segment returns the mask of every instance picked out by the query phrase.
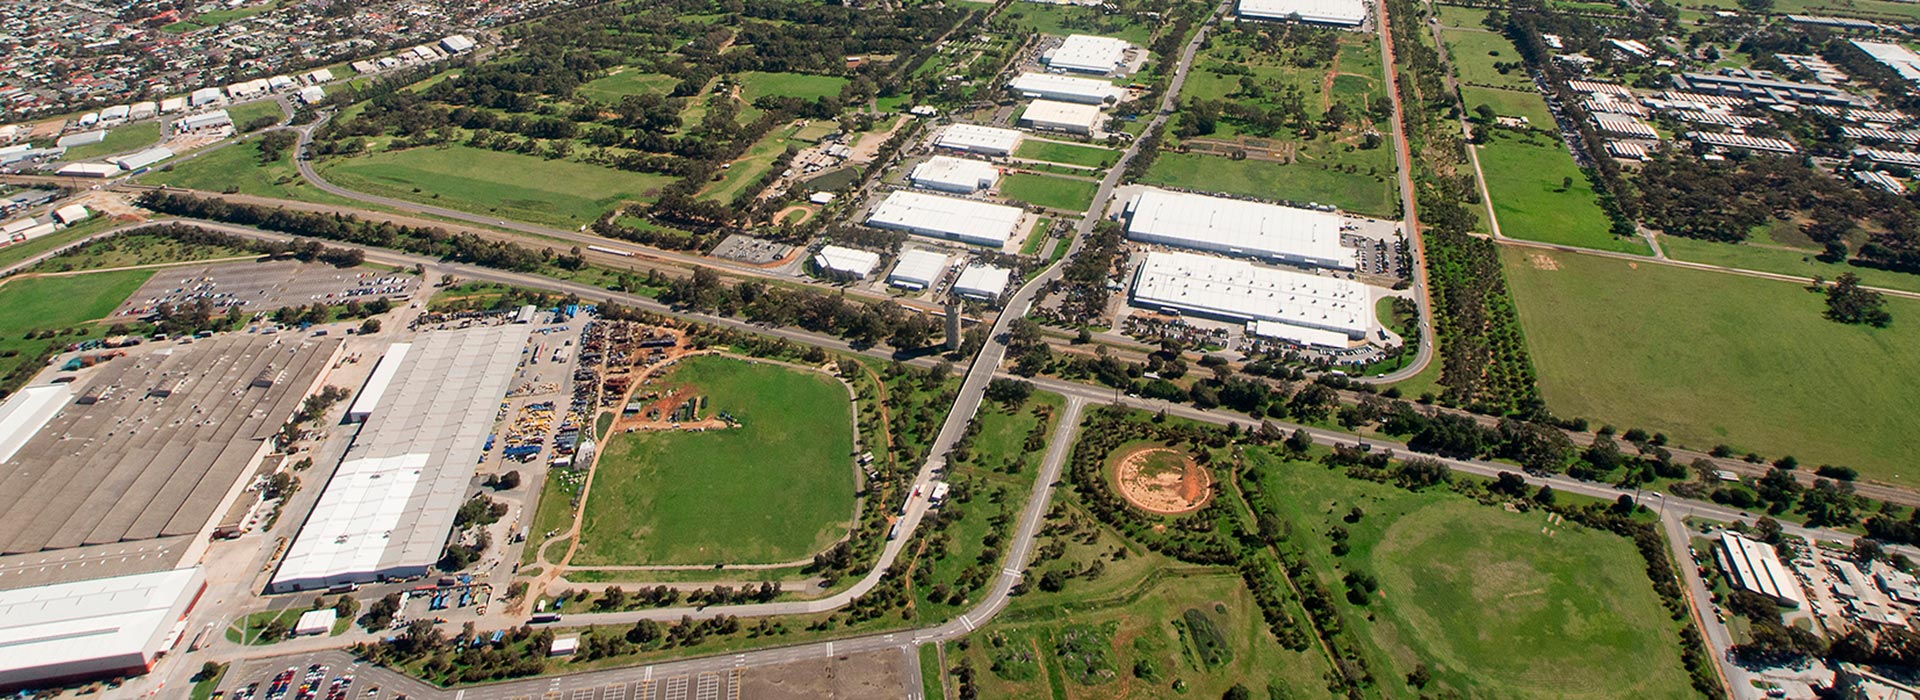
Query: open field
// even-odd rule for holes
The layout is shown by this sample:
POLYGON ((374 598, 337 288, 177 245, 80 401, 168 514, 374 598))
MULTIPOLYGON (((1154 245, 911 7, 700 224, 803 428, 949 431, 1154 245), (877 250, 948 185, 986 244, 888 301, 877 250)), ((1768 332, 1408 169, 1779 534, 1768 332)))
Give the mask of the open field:
POLYGON ((668 95, 679 81, 674 77, 657 73, 651 73, 633 69, 623 69, 612 74, 581 85, 575 93, 579 96, 617 105, 623 97, 631 95, 653 94, 668 95))
POLYGON ((1661 248, 1673 259, 1730 267, 1810 277, 1817 276, 1832 279, 1843 273, 1852 272, 1866 285, 1920 292, 1920 275, 1837 263, 1822 262, 1816 258, 1817 252, 1786 249, 1769 245, 1737 244, 1684 238, 1676 236, 1661 236, 1660 241, 1661 248))
POLYGON ((738 75, 741 91, 741 99, 750 104, 761 97, 770 95, 811 100, 839 95, 841 90, 849 81, 844 77, 789 73, 776 73, 749 71, 738 75))
POLYGON ((796 124, 775 128, 753 144, 721 174, 719 179, 709 184, 699 195, 703 199, 725 202, 730 202, 749 187, 754 186, 788 148, 798 149, 806 145, 796 138, 801 129, 796 124))
POLYGON ((1042 161, 1102 168, 1112 165, 1118 158, 1119 152, 1112 149, 1050 141, 1044 141, 1030 138, 1023 140, 1016 150, 1014 156, 1021 158, 1042 161))
MULTIPOLYGON (((1354 173, 1305 161, 1286 164, 1248 159, 1236 161, 1225 157, 1188 153, 1161 153, 1142 182, 1259 198, 1331 204, 1349 212, 1379 216, 1391 216, 1398 210, 1394 200, 1395 184, 1384 175, 1373 175, 1363 171, 1354 173)), ((1387 146, 1381 146, 1382 153, 1391 153, 1387 146)))
POLYGON ((244 129, 251 122, 264 117, 271 116, 277 119, 285 119, 285 113, 275 99, 262 99, 227 108, 231 119, 237 129, 244 129))
POLYGON ((659 189, 673 180, 666 176, 630 172, 569 161, 451 145, 384 152, 328 161, 320 166, 324 177, 341 186, 360 191, 473 212, 537 223, 573 227, 590 223, 600 215, 629 201, 644 201, 656 196, 659 189))
POLYGON ((278 0, 270 0, 251 5, 199 13, 186 20, 162 26, 159 30, 169 33, 185 33, 204 28, 217 26, 233 20, 241 19, 265 12, 278 6, 278 0))
POLYGON ((1508 237, 1606 250, 1644 254, 1650 251, 1639 238, 1623 239, 1611 235, 1611 221, 1597 202, 1591 183, 1556 137, 1539 135, 1517 136, 1508 131, 1496 131, 1493 141, 1476 147, 1502 233, 1508 237))
POLYGON ((1256 506, 1286 521, 1290 541, 1311 565, 1307 571, 1331 591, 1344 591, 1343 571, 1369 573, 1378 579, 1378 590, 1361 606, 1340 595, 1337 607, 1371 649, 1374 668, 1386 697, 1447 696, 1486 698, 1696 698, 1679 657, 1678 631, 1646 578, 1644 561, 1631 541, 1612 533, 1550 522, 1541 512, 1521 513, 1486 506, 1446 490, 1412 491, 1352 478, 1316 463, 1286 461, 1263 450, 1247 451, 1260 485, 1256 506), (1398 682, 1423 663, 1434 679, 1420 692, 1398 682), (1336 557, 1328 531, 1345 530, 1348 553, 1336 557))
MULTIPOLYGON (((1920 20, 1920 6, 1901 2, 1890 2, 1882 0, 1778 0, 1773 4, 1771 12, 1777 14, 1804 14, 1884 19, 1905 22, 1920 20)), ((1743 10, 1736 0, 1688 0, 1683 6, 1694 6, 1719 10, 1743 10)))
POLYGON ((293 150, 289 149, 271 163, 262 163, 258 137, 251 137, 246 140, 203 152, 196 156, 171 162, 136 178, 141 184, 166 185, 212 192, 233 192, 257 196, 356 206, 365 206, 313 187, 300 177, 295 165, 293 150))
POLYGON ((1538 92, 1465 86, 1461 90, 1463 101, 1469 111, 1483 104, 1492 107, 1498 116, 1526 117, 1530 126, 1550 130, 1556 128, 1552 114, 1543 97, 1538 92))
POLYGON ((38 367, 37 363, 47 350, 105 334, 105 328, 87 323, 106 317, 152 276, 153 270, 125 270, 61 277, 16 277, 8 279, 0 289, 0 376, 6 393, 23 384, 38 367), (47 338, 27 338, 30 331, 56 331, 80 327, 83 332, 47 338))
POLYGON ((726 411, 741 422, 739 427, 702 432, 616 433, 602 449, 586 509, 580 550, 573 563, 585 565, 751 563, 776 563, 808 557, 845 535, 853 510, 851 408, 844 386, 830 377, 767 363, 704 355, 687 360, 654 387, 683 387, 708 401, 703 418, 726 411))
POLYGON ((80 146, 69 149, 63 158, 69 161, 83 160, 138 150, 157 144, 161 138, 161 124, 156 121, 147 121, 117 127, 109 131, 104 140, 99 143, 80 146))
POLYGON ((1040 33, 1064 36, 1075 34, 1093 34, 1124 39, 1138 46, 1144 46, 1149 43, 1154 28, 1125 15, 1107 15, 1099 9, 1070 5, 1059 5, 1022 2, 1008 7, 1002 16, 1021 26, 1040 33))
POLYGON ((1518 52, 1504 36, 1478 28, 1443 30, 1442 34, 1451 49, 1452 62, 1462 81, 1466 83, 1518 89, 1532 89, 1532 83, 1524 67, 1517 65, 1523 62, 1518 52), (1495 64, 1513 64, 1504 75, 1496 68, 1495 64))
POLYGON ((1911 417, 1920 411, 1920 397, 1894 378, 1920 373, 1920 355, 1910 351, 1920 340, 1920 302, 1896 298, 1886 300, 1895 322, 1883 330, 1826 321, 1823 299, 1796 284, 1595 257, 1509 248, 1502 252, 1544 396, 1555 414, 1667 433, 1676 443, 1704 449, 1722 443, 1771 458, 1791 454, 1808 464, 1831 463, 1856 467, 1866 478, 1913 485, 1920 476, 1910 456, 1911 417))
POLYGON ((142 232, 130 232, 90 243, 78 250, 65 253, 33 267, 29 271, 42 273, 92 270, 164 263, 186 262, 246 256, 251 255, 247 250, 219 245, 188 244, 171 237, 142 232))
POLYGON ((1484 28, 1482 23, 1489 13, 1489 9, 1466 7, 1454 5, 1436 5, 1435 10, 1443 26, 1451 28, 1484 28))
POLYGON ((1001 178, 1000 187, 1003 196, 1039 206, 1069 211, 1081 212, 1090 207, 1097 188, 1097 182, 1027 173, 1016 173, 1001 178))

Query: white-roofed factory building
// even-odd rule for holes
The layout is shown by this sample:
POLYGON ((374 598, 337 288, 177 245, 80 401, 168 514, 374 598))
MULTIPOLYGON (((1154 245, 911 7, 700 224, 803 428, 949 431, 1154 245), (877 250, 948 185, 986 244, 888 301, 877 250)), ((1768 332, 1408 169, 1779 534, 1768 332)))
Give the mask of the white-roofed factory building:
POLYGON ((1134 306, 1206 318, 1259 325, 1260 335, 1283 337, 1310 344, 1331 345, 1339 340, 1362 340, 1373 324, 1370 292, 1365 285, 1355 281, 1258 266, 1248 262, 1182 252, 1155 252, 1146 253, 1133 280, 1132 295, 1134 306), (1305 330, 1289 335, 1288 327, 1305 330))
POLYGON ((108 160, 118 165, 123 169, 131 172, 150 167, 175 156, 173 151, 163 146, 156 146, 133 153, 108 160))
POLYGON ((1131 44, 1123 39, 1088 35, 1073 35, 1068 37, 1057 47, 1045 55, 1044 60, 1050 68, 1058 70, 1105 75, 1122 69, 1125 63, 1127 51, 1131 48, 1131 44))
POLYGON ((226 110, 222 109, 181 117, 172 123, 173 130, 177 133, 186 133, 207 130, 233 129, 233 123, 230 115, 226 110))
POLYGON ((1723 531, 1720 537, 1718 554, 1722 565, 1735 585, 1746 590, 1766 596, 1782 604, 1797 607, 1805 603, 1805 595, 1793 575, 1780 561, 1775 550, 1771 545, 1746 538, 1730 531, 1723 531))
POLYGON ((1021 125, 1036 129, 1090 135, 1097 129, 1104 117, 1098 105, 1041 99, 1030 103, 1020 117, 1021 125))
POLYGON ((176 629, 205 591, 204 572, 196 567, 36 586, 0 591, 0 675, 0 689, 16 689, 146 673, 176 638, 176 629))
POLYGON ((1005 156, 1011 154, 1021 141, 1023 134, 1016 130, 991 127, 969 124, 952 124, 944 129, 935 141, 936 147, 991 156, 1005 156))
POLYGON ((916 187, 960 194, 971 194, 983 190, 989 190, 997 185, 1000 175, 998 169, 989 163, 976 160, 937 155, 913 168, 909 175, 910 182, 916 187))
POLYGON ((373 411, 377 409, 398 373, 400 367, 412 347, 412 343, 391 343, 378 361, 375 368, 350 405, 345 418, 350 422, 361 423, 369 419, 373 411))
POLYGON ((1010 81, 1009 87, 1024 97, 1086 104, 1107 105, 1116 103, 1125 96, 1125 90, 1105 80, 1044 73, 1027 72, 1010 81))
POLYGON ((996 301, 1004 294, 1011 280, 1011 270, 981 263, 974 263, 969 265, 960 273, 952 288, 953 293, 961 297, 989 302, 996 301))
POLYGON ((10 461, 23 445, 43 428, 67 403, 72 394, 68 384, 49 384, 24 387, 0 404, 0 462, 10 461))
POLYGON ((1340 26, 1358 26, 1367 20, 1366 4, 1361 0, 1240 0, 1238 7, 1239 16, 1246 19, 1275 20, 1296 20, 1310 23, 1340 26))
POLYGON ((950 257, 945 254, 929 250, 911 249, 903 251, 886 281, 893 286, 913 290, 923 290, 936 284, 947 269, 950 257))
POLYGON ((1146 188, 1126 205, 1127 236, 1136 241, 1295 264, 1349 270, 1357 267, 1357 252, 1340 244, 1342 218, 1336 214, 1265 203, 1146 188))
POLYGON ((336 585, 424 575, 440 557, 458 510, 464 501, 500 401, 504 397, 530 335, 529 325, 504 325, 429 333, 416 340, 398 364, 395 378, 356 435, 268 586, 273 593, 308 590, 336 585))
POLYGON ((907 191, 895 191, 871 211, 865 223, 870 226, 1002 249, 1013 236, 1025 213, 1020 208, 979 201, 907 191))
POLYGON ((835 245, 825 245, 812 258, 813 267, 824 277, 843 280, 863 280, 870 276, 880 263, 880 255, 874 252, 835 245))

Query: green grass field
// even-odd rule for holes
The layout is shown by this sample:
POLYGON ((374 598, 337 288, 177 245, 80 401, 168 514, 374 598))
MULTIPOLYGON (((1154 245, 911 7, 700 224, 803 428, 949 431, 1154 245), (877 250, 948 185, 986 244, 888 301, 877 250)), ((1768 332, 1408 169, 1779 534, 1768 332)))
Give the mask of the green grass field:
MULTIPOLYGON (((1775 14, 1805 14, 1886 19, 1907 22, 1920 20, 1920 6, 1902 2, 1890 2, 1882 0, 1778 0, 1773 4, 1771 12, 1775 14)), ((1685 4, 1706 9, 1744 10, 1736 0, 1690 0, 1685 4)))
POLYGON ((618 72, 586 83, 577 89, 577 95, 610 104, 618 104, 622 98, 628 95, 657 94, 668 95, 679 81, 675 77, 631 69, 623 69, 618 72))
POLYGON ((65 160, 74 161, 83 160, 143 149, 159 143, 161 138, 161 124, 156 121, 146 121, 118 127, 109 131, 104 140, 99 143, 80 146, 69 149, 64 156, 65 160))
POLYGON ((251 137, 246 140, 212 150, 204 151, 193 157, 177 160, 136 178, 141 184, 166 185, 212 192, 234 191, 241 194, 352 206, 367 206, 314 188, 299 177, 291 148, 278 159, 264 164, 260 161, 259 137, 251 137))
POLYGON ((1815 258, 1816 252, 1795 250, 1762 245, 1725 243, 1662 235, 1660 242, 1662 249, 1673 259, 1744 269, 1807 277, 1820 276, 1830 280, 1845 272, 1852 272, 1861 278, 1863 284, 1893 289, 1920 292, 1920 275, 1835 263, 1826 263, 1815 258))
POLYGON ((1119 156, 1119 152, 1107 148, 1039 140, 1030 138, 1022 141, 1013 154, 1018 158, 1099 168, 1104 168, 1113 164, 1119 156))
POLYGON ((1568 524, 1550 525, 1542 513, 1518 513, 1484 505, 1442 489, 1418 493, 1349 477, 1315 463, 1289 462, 1257 449, 1247 452, 1261 485, 1258 506, 1286 521, 1292 545, 1303 551, 1311 573, 1339 598, 1337 605, 1374 652, 1374 669, 1389 697, 1413 697, 1417 693, 1399 681, 1418 664, 1427 664, 1434 679, 1422 692, 1434 696, 1489 698, 1696 698, 1679 658, 1678 626, 1668 617, 1645 574, 1645 565, 1630 539, 1568 524), (1378 579, 1379 590, 1364 607, 1344 599, 1343 571, 1369 572, 1378 579), (1347 530, 1349 553, 1335 557, 1326 533, 1337 527, 1347 530), (1348 515, 1355 506, 1363 511, 1357 522, 1348 515))
POLYGON ((1093 34, 1124 39, 1138 46, 1146 46, 1150 41, 1154 27, 1123 14, 1107 15, 1098 8, 1022 2, 1008 7, 1001 16, 1011 20, 1018 25, 1040 33, 1064 36, 1075 34, 1093 34))
POLYGON ((270 1, 248 6, 200 13, 189 19, 162 26, 160 31, 177 34, 189 32, 204 28, 217 26, 233 20, 241 19, 265 12, 278 6, 278 0, 270 1))
POLYGON ((1503 235, 1513 238, 1632 253, 1649 253, 1643 239, 1624 239, 1612 236, 1610 219, 1599 205, 1589 181, 1556 137, 1539 135, 1517 136, 1510 132, 1498 131, 1490 143, 1477 147, 1480 163, 1503 235))
POLYGON ((1434 8, 1443 26, 1451 28, 1485 28, 1482 23, 1489 13, 1488 9, 1464 7, 1455 5, 1436 5, 1434 8))
POLYGON ((750 104, 760 97, 770 95, 799 98, 805 100, 812 100, 824 97, 837 96, 849 80, 842 77, 792 73, 776 73, 749 71, 737 75, 741 88, 741 99, 750 104))
POLYGON ((450 145, 443 147, 418 148, 331 160, 321 165, 322 175, 337 185, 360 191, 527 222, 573 227, 586 224, 627 201, 647 201, 673 179, 666 176, 629 172, 569 161, 450 145))
POLYGON ((752 563, 775 563, 805 558, 845 535, 853 510, 851 407, 844 387, 833 378, 767 363, 754 363, 726 357, 704 356, 686 360, 656 386, 683 386, 708 400, 707 416, 724 410, 741 421, 742 427, 705 432, 629 433, 613 435, 599 458, 585 514, 581 547, 573 563, 584 565, 752 563))
POLYGON ((1004 176, 1000 183, 1000 190, 1005 197, 1026 202, 1033 205, 1069 211, 1083 212, 1090 207, 1098 186, 1097 182, 1027 173, 1018 173, 1004 176))
POLYGON ((1645 263, 1637 264, 1586 255, 1551 253, 1547 262, 1532 258, 1540 252, 1508 248, 1504 260, 1545 399, 1555 414, 1667 433, 1677 443, 1703 449, 1722 444, 1772 457, 1791 454, 1808 464, 1828 463, 1855 466, 1866 478, 1913 485, 1920 475, 1911 457, 1912 416, 1920 413, 1920 399, 1901 378, 1920 374, 1920 355, 1910 351, 1920 340, 1920 302, 1892 297, 1886 301, 1895 323, 1883 330, 1826 321, 1822 298, 1797 284, 1645 263))
POLYGON ((1556 127, 1553 116, 1543 98, 1537 92, 1465 86, 1460 90, 1467 109, 1472 110, 1483 104, 1492 107, 1498 116, 1526 117, 1532 127, 1551 130, 1556 127))
POLYGON ((153 274, 153 270, 124 270, 120 271, 56 277, 13 277, 0 286, 0 377, 7 377, 5 391, 11 392, 30 377, 12 375, 37 369, 33 364, 49 349, 104 335, 105 328, 88 323, 108 316, 153 274), (31 331, 60 330, 79 327, 83 332, 49 338, 29 339, 25 336, 31 331))
MULTIPOLYGON (((1361 172, 1349 173, 1337 168, 1323 168, 1312 162, 1302 160, 1287 164, 1252 160, 1235 161, 1225 157, 1188 153, 1161 153, 1142 182, 1253 197, 1330 204, 1350 212, 1379 216, 1391 216, 1397 209, 1394 201, 1395 185, 1389 177, 1361 172)), ((1389 153, 1390 147, 1383 145, 1378 151, 1389 153)))
POLYGON ((750 146, 742 156, 731 163, 730 167, 723 171, 719 179, 711 183, 700 192, 700 198, 723 202, 730 202, 743 191, 756 184, 788 147, 800 148, 806 146, 796 138, 800 129, 797 125, 776 128, 750 146))
POLYGON ((236 128, 244 128, 254 120, 269 116, 279 120, 285 120, 285 113, 280 107, 277 101, 270 99, 263 99, 231 107, 227 110, 236 128))
POLYGON ((1467 83, 1517 89, 1532 89, 1532 83, 1524 68, 1516 67, 1503 74, 1495 68, 1495 63, 1518 63, 1522 61, 1518 52, 1504 36, 1481 29, 1443 30, 1442 34, 1451 49, 1452 63, 1462 81, 1467 83))
POLYGON ((30 268, 32 272, 42 273, 93 270, 152 264, 196 261, 250 256, 245 249, 216 245, 187 244, 169 236, 140 232, 130 232, 88 244, 82 249, 66 253, 30 268))

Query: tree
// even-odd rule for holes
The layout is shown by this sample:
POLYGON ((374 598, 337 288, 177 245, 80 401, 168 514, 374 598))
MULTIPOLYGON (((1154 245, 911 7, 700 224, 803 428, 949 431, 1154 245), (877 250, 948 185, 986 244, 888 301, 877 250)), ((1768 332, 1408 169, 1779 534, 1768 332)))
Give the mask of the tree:
POLYGON ((1222 700, 1251 700, 1252 696, 1250 689, 1241 684, 1236 684, 1223 693, 1222 700))
POLYGON ((1314 444, 1312 437, 1302 428, 1298 428, 1287 438, 1284 444, 1289 451, 1297 455, 1305 454, 1314 444))
POLYGON ((1768 516, 1763 516, 1755 522, 1755 530, 1759 540, 1771 544, 1776 544, 1780 542, 1783 533, 1781 524, 1773 518, 1768 516))
POLYGON ((1885 309, 1885 299, 1880 293, 1859 287, 1859 277, 1850 272, 1840 274, 1826 290, 1827 318, 1847 324, 1861 324, 1884 328, 1891 323, 1891 316, 1885 309))
POLYGON ((380 331, 381 327, 381 323, 379 319, 375 318, 367 318, 359 327, 359 334, 364 335, 374 334, 380 331))

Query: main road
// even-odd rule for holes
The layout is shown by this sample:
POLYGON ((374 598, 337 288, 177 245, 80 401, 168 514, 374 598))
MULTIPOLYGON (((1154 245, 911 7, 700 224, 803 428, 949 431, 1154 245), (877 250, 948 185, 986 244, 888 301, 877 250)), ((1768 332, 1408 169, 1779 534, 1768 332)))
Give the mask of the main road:
POLYGON ((1384 384, 1408 379, 1424 371, 1433 360, 1437 343, 1434 330, 1424 236, 1420 230, 1416 194, 1413 183, 1410 147, 1406 136, 1405 113, 1399 82, 1387 0, 1374 0, 1377 28, 1388 93, 1392 107, 1391 134, 1396 156, 1398 188, 1400 193, 1404 235, 1412 257, 1410 275, 1411 288, 1415 296, 1420 335, 1415 357, 1412 363, 1381 377, 1362 379, 1371 383, 1384 384))

